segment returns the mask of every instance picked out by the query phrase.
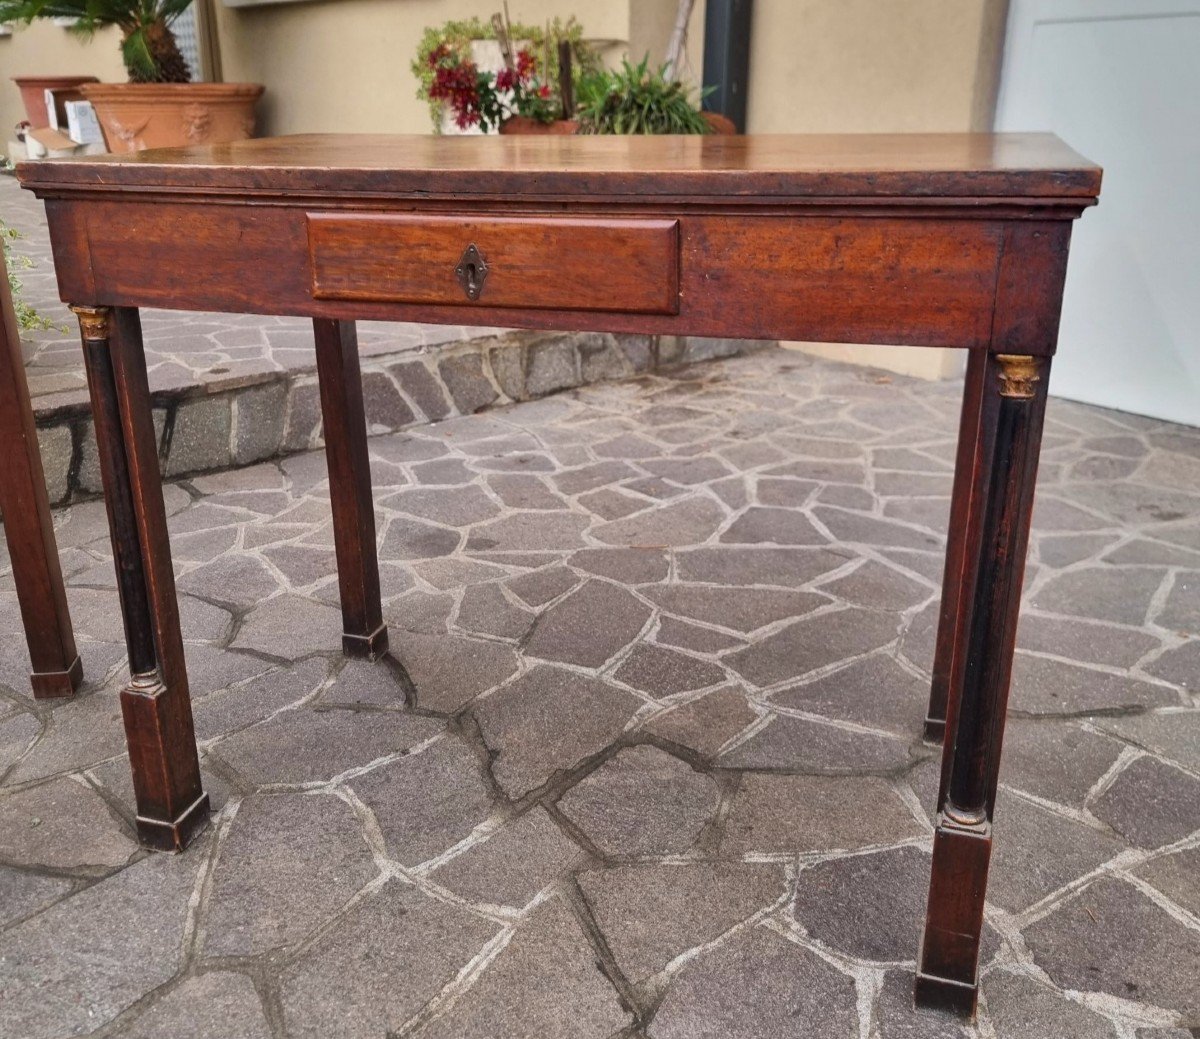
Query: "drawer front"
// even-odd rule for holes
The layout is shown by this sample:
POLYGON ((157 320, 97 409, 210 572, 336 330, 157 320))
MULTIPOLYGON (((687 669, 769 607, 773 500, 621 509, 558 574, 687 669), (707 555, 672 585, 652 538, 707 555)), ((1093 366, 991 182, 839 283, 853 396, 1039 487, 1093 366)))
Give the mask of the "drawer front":
POLYGON ((676 314, 679 308, 679 221, 668 219, 521 218, 308 213, 307 220, 313 295, 315 299, 376 301, 415 304, 470 305, 514 308, 676 314))

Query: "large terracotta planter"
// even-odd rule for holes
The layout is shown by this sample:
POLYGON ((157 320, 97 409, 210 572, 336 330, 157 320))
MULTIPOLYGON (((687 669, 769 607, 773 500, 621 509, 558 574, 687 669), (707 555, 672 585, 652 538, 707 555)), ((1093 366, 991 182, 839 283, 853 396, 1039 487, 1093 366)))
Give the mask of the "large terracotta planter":
POLYGON ((502 122, 499 128, 500 134, 509 135, 572 135, 578 133, 579 123, 574 120, 557 120, 547 123, 529 117, 514 115, 502 122))
POLYGON ((50 121, 45 102, 45 89, 64 89, 98 82, 96 76, 67 76, 15 76, 11 78, 19 89, 28 120, 36 128, 48 126, 50 121))
POLYGON ((98 83, 82 86, 84 97, 93 104, 109 150, 116 153, 138 152, 146 149, 232 142, 252 137, 255 129, 255 104, 263 92, 262 85, 212 83, 163 84, 130 83, 118 84, 98 83))

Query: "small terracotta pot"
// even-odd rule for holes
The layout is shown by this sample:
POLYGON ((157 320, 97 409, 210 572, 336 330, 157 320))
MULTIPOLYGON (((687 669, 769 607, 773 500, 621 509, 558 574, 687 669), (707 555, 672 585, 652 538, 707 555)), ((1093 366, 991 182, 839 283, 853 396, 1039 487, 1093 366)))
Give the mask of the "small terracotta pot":
POLYGON ((97 76, 11 76, 12 81, 18 85, 28 120, 36 128, 49 126, 49 117, 45 102, 45 90, 76 87, 88 83, 98 83, 97 76))
POLYGON ((255 105, 264 88, 257 84, 200 83, 174 84, 125 83, 121 84, 100 83, 82 86, 83 95, 93 104, 109 150, 115 153, 131 153, 148 149, 232 142, 253 137, 255 129, 255 105))
POLYGON ((510 117, 500 125, 499 132, 505 135, 572 135, 578 132, 579 124, 576 120, 556 120, 548 124, 529 117, 515 115, 510 117))
POLYGON ((703 110, 702 116, 709 125, 711 132, 716 135, 738 135, 737 126, 729 118, 722 114, 703 110))

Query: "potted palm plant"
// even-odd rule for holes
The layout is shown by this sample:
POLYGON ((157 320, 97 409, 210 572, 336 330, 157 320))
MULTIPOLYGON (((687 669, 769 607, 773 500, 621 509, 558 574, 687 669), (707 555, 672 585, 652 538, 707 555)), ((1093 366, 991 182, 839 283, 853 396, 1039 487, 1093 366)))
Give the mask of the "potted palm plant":
POLYGON ((80 90, 93 103, 110 152, 134 152, 149 148, 225 142, 252 137, 254 130, 254 105, 264 89, 258 84, 191 83, 191 72, 171 29, 172 22, 188 7, 192 0, 0 0, 0 22, 28 23, 41 18, 74 18, 73 30, 87 36, 104 27, 117 26, 121 34, 121 52, 131 82, 120 84, 84 84, 80 90))

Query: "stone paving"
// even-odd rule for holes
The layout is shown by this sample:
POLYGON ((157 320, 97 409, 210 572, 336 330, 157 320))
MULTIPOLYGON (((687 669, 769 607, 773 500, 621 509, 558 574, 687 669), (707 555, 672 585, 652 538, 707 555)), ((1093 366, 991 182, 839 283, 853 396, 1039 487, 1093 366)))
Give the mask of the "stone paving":
POLYGON ((70 1036, 669 1039, 976 1037, 980 1039, 1189 1039, 1200 1024, 1200 431, 1058 401, 1051 402, 999 808, 978 1025, 912 1010, 910 994, 929 860, 937 749, 920 740, 950 489, 958 390, 775 351, 581 390, 371 440, 386 604, 395 656, 373 667, 341 659, 324 460, 318 452, 167 486, 203 771, 217 811, 210 830, 180 857, 137 850, 117 699, 124 660, 101 503, 82 503, 59 514, 59 536, 89 684, 77 700, 56 705, 31 701, 10 576, 0 582, 0 1035, 30 1039, 70 1036))
MULTIPOLYGON (((218 471, 321 446, 323 442, 312 325, 306 318, 142 310, 143 333, 161 465, 168 476, 218 471)), ((366 419, 372 432, 378 434, 546 395, 560 390, 718 356, 730 356, 757 345, 742 341, 662 336, 513 331, 495 328, 372 322, 358 322, 366 419)), ((0 175, 0 215, 24 236, 12 243, 12 254, 33 261, 34 268, 19 271, 24 299, 55 327, 21 335, 51 502, 62 503, 101 492, 100 472, 75 317, 59 299, 43 205, 11 176, 0 175)))

